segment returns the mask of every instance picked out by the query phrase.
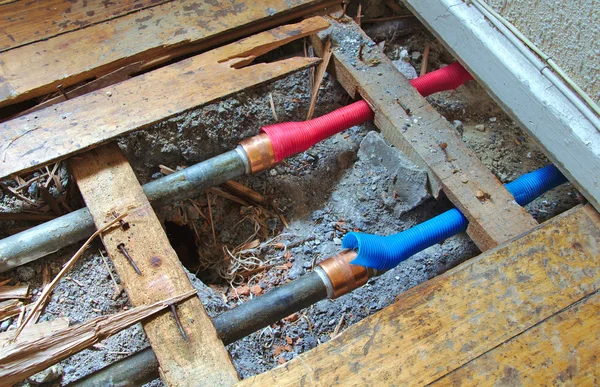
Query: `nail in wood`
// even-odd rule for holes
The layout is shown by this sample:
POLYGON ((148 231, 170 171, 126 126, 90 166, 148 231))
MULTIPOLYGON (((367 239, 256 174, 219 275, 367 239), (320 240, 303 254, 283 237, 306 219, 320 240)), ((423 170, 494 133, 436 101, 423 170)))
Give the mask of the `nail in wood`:
POLYGON ((188 341, 188 337, 185 331, 184 330, 176 310, 175 306, 176 305, 170 304, 171 311, 174 317, 179 330, 185 342, 187 342, 188 341))
POLYGON ((124 243, 122 243, 117 246, 122 253, 127 259, 138 275, 142 275, 141 271, 139 269, 129 254, 125 248, 124 243))

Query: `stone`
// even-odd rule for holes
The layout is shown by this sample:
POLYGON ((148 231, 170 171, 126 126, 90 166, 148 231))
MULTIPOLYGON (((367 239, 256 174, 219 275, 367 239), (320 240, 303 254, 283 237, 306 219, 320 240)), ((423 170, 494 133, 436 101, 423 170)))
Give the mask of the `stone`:
MULTIPOLYGON (((386 142, 382 135, 373 131, 367 134, 361 143, 358 153, 358 157, 362 162, 369 163, 374 167, 385 168, 388 173, 386 174, 389 187, 388 196, 395 197, 397 202, 394 208, 394 212, 398 216, 418 206, 430 196, 427 187, 427 173, 418 167, 400 151, 386 142)), ((360 225, 356 225, 361 229, 360 225)))
POLYGON ((486 128, 485 130, 485 125, 481 124, 477 125, 475 127, 476 130, 481 132, 485 132, 486 128))
POLYGON ((35 275, 36 273, 34 269, 30 267, 26 266, 21 266, 16 269, 16 272, 18 276, 21 281, 28 281, 32 279, 35 275))
POLYGON ((418 77, 418 75, 414 67, 408 62, 402 59, 398 59, 400 60, 396 60, 392 61, 392 62, 397 69, 409 80, 414 79, 418 77))
POLYGON ((28 380, 31 384, 39 385, 43 383, 49 383, 57 381, 63 374, 63 368, 60 364, 56 364, 40 372, 29 377, 28 380))

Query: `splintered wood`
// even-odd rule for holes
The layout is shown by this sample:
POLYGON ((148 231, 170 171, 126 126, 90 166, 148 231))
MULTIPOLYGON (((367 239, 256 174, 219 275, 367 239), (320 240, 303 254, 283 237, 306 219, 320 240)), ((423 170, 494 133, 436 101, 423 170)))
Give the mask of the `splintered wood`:
POLYGON ((32 170, 36 167, 104 143, 117 136, 133 131, 184 111, 318 63, 318 58, 293 57, 275 62, 249 65, 253 59, 287 43, 327 28, 329 24, 324 18, 314 17, 295 24, 282 26, 130 79, 121 83, 0 124, 0 144, 3 144, 0 162, 0 178, 22 171, 32 170))
MULTIPOLYGON (((59 85, 66 87, 107 74, 131 63, 145 61, 149 68, 185 55, 212 47, 293 19, 324 7, 328 1, 300 0, 260 0, 248 3, 212 2, 202 2, 195 0, 170 1, 101 23, 96 24, 0 53, 0 106, 4 106, 46 94, 56 92, 59 85)), ((66 20, 60 16, 57 25, 66 20)), ((15 23, 6 23, 9 27, 15 23)))
POLYGON ((294 386, 303 384, 328 386, 340 383, 347 385, 428 385, 439 380, 445 385, 488 385, 499 379, 485 377, 489 371, 498 377, 508 374, 535 377, 521 380, 526 385, 539 385, 558 378, 564 370, 576 365, 572 372, 581 376, 582 386, 598 374, 597 360, 599 315, 598 294, 600 287, 600 215, 589 206, 577 207, 553 219, 527 235, 483 254, 398 296, 394 304, 350 327, 338 337, 288 362, 283 366, 240 382, 239 386, 294 386), (589 301, 584 301, 571 312, 565 308, 589 297, 589 301))
POLYGON ((62 360, 71 355, 89 347, 110 336, 168 307, 173 304, 186 299, 197 293, 194 289, 184 293, 147 305, 140 306, 117 314, 106 316, 100 316, 79 325, 61 330, 51 335, 16 343, 0 350, 0 378, 2 385, 9 386, 22 380, 62 360))
MULTIPOLYGON (((125 219, 127 227, 114 228, 103 235, 102 240, 106 250, 113 263, 131 303, 135 306, 147 304, 194 289, 140 185, 131 167, 116 144, 112 143, 87 152, 71 163, 73 174, 84 199, 97 227, 114 218, 115 214, 129 213, 125 219)), ((159 362, 163 380, 170 386, 207 385, 223 386, 232 385, 238 378, 227 352, 198 297, 193 297, 177 306, 175 312, 180 321, 180 328, 174 314, 162 314, 142 324, 159 362)))

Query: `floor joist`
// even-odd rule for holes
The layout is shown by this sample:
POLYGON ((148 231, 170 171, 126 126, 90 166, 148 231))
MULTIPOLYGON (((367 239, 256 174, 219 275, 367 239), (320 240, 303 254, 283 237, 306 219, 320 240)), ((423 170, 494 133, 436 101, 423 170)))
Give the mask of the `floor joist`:
POLYGON ((411 85, 371 40, 353 22, 341 23, 332 20, 332 27, 312 39, 318 52, 322 49, 323 43, 328 37, 332 39, 334 71, 337 79, 353 98, 361 96, 369 102, 375 112, 375 122, 388 141, 411 157, 418 165, 426 167, 443 188, 445 193, 470 221, 468 234, 483 252, 537 226, 537 222, 521 207, 515 202, 513 197, 458 136, 451 126, 411 85), (482 201, 477 196, 479 190, 491 196, 482 201))
MULTIPOLYGON (((84 154, 71 162, 73 174, 98 229, 118 215, 128 214, 124 219, 126 226, 109 231, 103 235, 102 241, 114 264, 131 303, 135 306, 148 304, 192 290, 192 285, 143 191, 131 167, 115 142, 84 154), (125 253, 129 255, 135 266, 129 263, 125 253)), ((144 323, 143 327, 160 364, 161 376, 169 386, 211 385, 220 386, 232 385, 237 379, 237 374, 227 352, 198 297, 194 297, 177 305, 175 310, 186 336, 181 335, 175 316, 170 313, 164 313, 144 323)))

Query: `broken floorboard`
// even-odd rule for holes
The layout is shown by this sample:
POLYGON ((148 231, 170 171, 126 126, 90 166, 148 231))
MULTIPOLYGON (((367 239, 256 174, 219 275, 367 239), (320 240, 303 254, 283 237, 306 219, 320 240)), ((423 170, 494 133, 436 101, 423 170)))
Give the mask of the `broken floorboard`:
POLYGON ((331 36, 333 46, 333 65, 336 78, 353 98, 361 96, 370 104, 375 113, 374 121, 389 142, 401 150, 422 167, 427 167, 443 188, 445 193, 469 220, 468 234, 480 249, 484 251, 532 229, 538 224, 529 213, 515 202, 514 198, 466 145, 450 125, 419 93, 391 62, 354 22, 342 23, 331 20, 332 27, 312 39, 314 47, 320 54, 327 36, 331 36), (480 200, 477 196, 479 190, 490 197, 480 200))
MULTIPOLYGON (((148 304, 192 290, 192 285, 140 185, 131 167, 115 142, 71 159, 73 174, 96 225, 100 227, 118 215, 128 213, 124 220, 128 225, 107 232, 103 235, 102 240, 133 306, 148 304), (130 264, 124 252, 130 256, 136 266, 130 264)), ((239 379, 227 352, 203 306, 197 296, 179 304, 176 308, 185 337, 180 331, 174 315, 164 313, 142 324, 160 364, 161 376, 168 386, 210 385, 221 386, 231 385, 239 379)))
MULTIPOLYGON (((559 316, 565 309, 598 291, 600 286, 600 216, 590 205, 577 207, 545 223, 527 235, 485 253, 398 296, 394 304, 350 327, 339 336, 273 370, 240 382, 239 386, 292 385, 373 385, 377 384, 418 385, 430 384, 479 357, 521 335, 526 342, 528 335, 535 335, 535 330, 559 316)), ((566 354, 572 363, 589 370, 597 366, 596 359, 586 356, 591 352, 597 353, 598 346, 593 341, 578 343, 580 352, 566 354)), ((522 354, 523 363, 543 362, 548 353, 533 351, 522 354)), ((550 334, 550 340, 559 339, 558 335, 568 335, 570 331, 550 334)), ((590 312, 578 309, 583 319, 590 312)), ((517 352, 525 349, 518 345, 513 347, 517 352)), ((531 384, 539 384, 544 378, 531 384)), ((570 325, 561 326, 568 329, 570 325)))
POLYGON ((30 114, 0 124, 0 178, 24 171, 30 171, 37 167, 104 143, 115 137, 147 126, 151 124, 242 90, 273 80, 317 63, 319 58, 294 57, 271 63, 249 64, 253 59, 289 42, 314 33, 328 27, 328 22, 320 17, 314 17, 295 24, 282 26, 130 79, 120 83, 30 114))
POLYGON ((93 0, 89 1, 57 0, 35 0, 33 1, 16 1, 8 4, 0 5, 0 52, 34 42, 48 39, 61 34, 122 16, 149 7, 171 0, 122 0, 114 2, 93 0))
POLYGON ((145 61, 150 68, 190 53, 195 53, 277 25, 322 9, 333 0, 262 0, 251 2, 202 2, 195 0, 181 0, 162 4, 85 28, 0 53, 0 107, 12 104, 57 91, 59 85, 66 87, 107 74, 131 63, 145 61))

